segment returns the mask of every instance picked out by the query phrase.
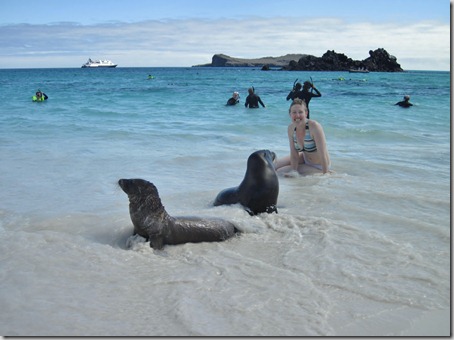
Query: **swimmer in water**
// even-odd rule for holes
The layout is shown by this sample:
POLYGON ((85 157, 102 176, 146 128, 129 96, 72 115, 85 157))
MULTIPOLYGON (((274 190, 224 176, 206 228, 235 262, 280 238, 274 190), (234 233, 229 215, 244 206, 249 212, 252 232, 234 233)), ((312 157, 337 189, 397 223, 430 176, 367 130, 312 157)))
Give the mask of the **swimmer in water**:
POLYGON ((309 104, 312 98, 316 97, 320 97, 322 96, 320 92, 311 82, 307 81, 305 81, 303 85, 303 88, 301 92, 301 96, 299 98, 305 101, 307 106, 307 111, 308 111, 307 115, 307 119, 309 119, 310 115, 310 113, 309 104), (316 92, 309 92, 309 89, 312 89, 316 92))
POLYGON ((413 106, 413 104, 409 102, 410 98, 410 96, 409 95, 405 95, 404 98, 404 100, 396 103, 395 105, 399 105, 401 107, 408 108, 412 106, 413 106))
POLYGON ((261 107, 265 107, 265 104, 264 104, 259 96, 255 94, 254 88, 250 87, 248 90, 249 95, 247 96, 245 104, 245 107, 254 108, 259 108, 259 103, 263 106, 261 107))
POLYGON ((226 105, 228 106, 232 106, 238 104, 239 102, 240 97, 238 92, 236 91, 235 91, 230 99, 228 100, 226 105))
POLYGON ((32 96, 32 101, 37 102, 35 101, 41 102, 39 101, 44 101, 48 99, 48 96, 44 93, 39 90, 38 90, 35 95, 36 96, 32 96))

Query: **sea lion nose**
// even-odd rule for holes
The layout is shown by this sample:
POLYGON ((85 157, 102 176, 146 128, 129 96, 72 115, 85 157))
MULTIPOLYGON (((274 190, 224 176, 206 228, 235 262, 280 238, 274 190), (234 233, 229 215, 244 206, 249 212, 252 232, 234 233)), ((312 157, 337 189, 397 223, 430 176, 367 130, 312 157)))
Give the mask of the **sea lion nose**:
POLYGON ((126 179, 120 179, 118 182, 119 185, 124 191, 127 185, 128 181, 127 179, 126 179))

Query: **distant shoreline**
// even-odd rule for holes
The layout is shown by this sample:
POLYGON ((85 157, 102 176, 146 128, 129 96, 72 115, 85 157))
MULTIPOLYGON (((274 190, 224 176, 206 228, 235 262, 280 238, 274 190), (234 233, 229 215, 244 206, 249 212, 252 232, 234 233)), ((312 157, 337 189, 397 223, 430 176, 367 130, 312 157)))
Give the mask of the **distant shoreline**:
POLYGON ((207 64, 195 65, 191 67, 262 67, 266 65, 270 67, 285 67, 292 61, 296 61, 307 55, 301 54, 288 54, 283 56, 277 57, 270 57, 272 56, 257 58, 250 58, 252 59, 231 57, 227 55, 223 54, 215 54, 212 58, 212 62, 207 64))
MULTIPOLYGON (((81 69, 84 73, 86 70, 81 68, 77 66, 63 66, 61 67, 18 67, 4 68, 0 68, 0 72, 3 71, 11 71, 18 70, 16 71, 37 70, 44 70, 48 69, 61 70, 70 69, 74 70, 77 69, 81 69)), ((114 69, 110 69, 114 72, 116 72, 112 70, 125 69, 145 69, 143 70, 161 69, 178 68, 195 69, 199 66, 119 66, 114 69)), ((450 70, 431 70, 427 69, 423 70, 413 69, 407 69, 402 72, 431 72, 450 73, 450 70)), ((223 68, 252 69, 260 69, 260 66, 255 66, 251 67, 225 67, 223 68)), ((203 66, 205 67, 200 67, 200 69, 219 68, 221 67, 203 66)), ((314 71, 316 72, 347 72, 349 71, 314 71)), ((314 72, 313 70, 309 70, 306 72, 314 72)))
POLYGON ((251 59, 233 57, 223 54, 217 54, 213 55, 211 63, 199 65, 195 65, 192 67, 262 67, 262 70, 267 71, 273 68, 278 68, 289 71, 334 71, 369 72, 404 72, 395 56, 391 55, 383 48, 379 48, 375 50, 369 50, 369 57, 363 60, 354 60, 342 53, 338 53, 333 50, 329 50, 320 57, 304 54, 289 54, 278 57, 266 57, 251 59))

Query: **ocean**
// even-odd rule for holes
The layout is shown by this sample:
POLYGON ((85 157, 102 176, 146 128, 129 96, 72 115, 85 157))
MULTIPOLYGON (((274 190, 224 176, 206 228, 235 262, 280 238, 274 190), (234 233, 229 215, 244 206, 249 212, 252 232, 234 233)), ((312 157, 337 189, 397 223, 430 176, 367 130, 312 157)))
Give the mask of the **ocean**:
POLYGON ((257 68, 122 68, 110 69, 0 69, 0 87, 3 98, 0 110, 1 195, 0 200, 0 335, 9 336, 345 336, 450 335, 450 72, 410 71, 399 73, 377 73, 261 71, 257 68), (248 215, 239 205, 214 207, 212 202, 220 190, 239 185, 245 174, 247 157, 256 150, 269 149, 281 157, 289 153, 286 129, 289 123, 287 95, 297 77, 301 82, 311 79, 323 95, 310 102, 311 118, 323 124, 334 173, 279 179, 278 214, 248 215), (220 243, 191 243, 154 250, 139 237, 133 237, 127 195, 116 185, 119 178, 142 178, 155 183, 167 212, 173 216, 221 217, 234 222, 242 232, 239 236, 220 243), (267 108, 247 109, 243 106, 249 86, 253 86, 267 108), (39 88, 50 97, 46 102, 34 103, 30 98, 39 88), (234 90, 240 92, 240 106, 224 106, 234 90), (414 106, 408 109, 393 105, 408 93, 414 106))

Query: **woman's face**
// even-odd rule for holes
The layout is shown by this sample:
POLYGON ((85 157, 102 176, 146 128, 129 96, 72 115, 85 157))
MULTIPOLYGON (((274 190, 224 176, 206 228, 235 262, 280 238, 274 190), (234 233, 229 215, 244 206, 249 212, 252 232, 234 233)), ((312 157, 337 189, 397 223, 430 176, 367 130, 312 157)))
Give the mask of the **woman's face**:
POLYGON ((290 109, 290 117, 293 123, 294 122, 301 121, 301 120, 305 120, 307 115, 307 108, 304 106, 300 104, 294 104, 290 109))

